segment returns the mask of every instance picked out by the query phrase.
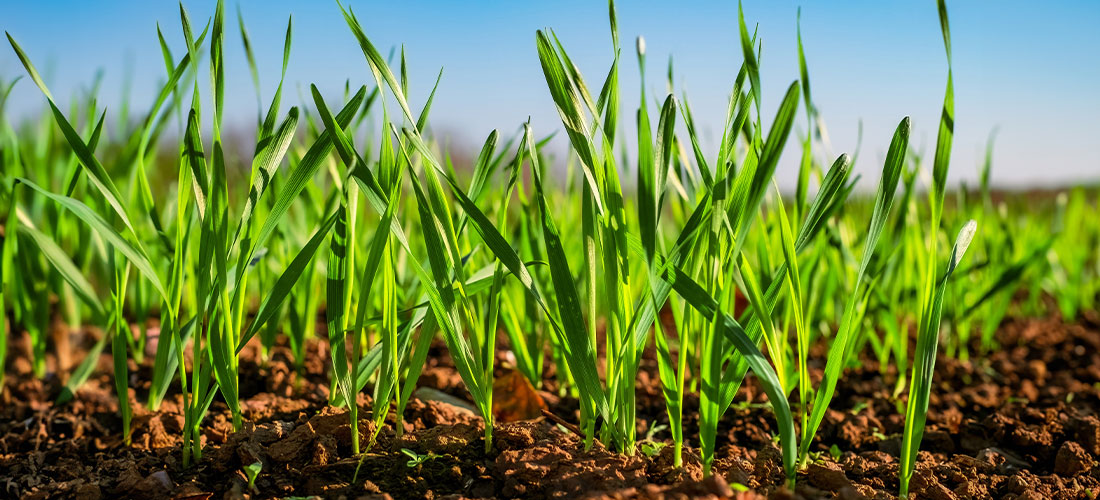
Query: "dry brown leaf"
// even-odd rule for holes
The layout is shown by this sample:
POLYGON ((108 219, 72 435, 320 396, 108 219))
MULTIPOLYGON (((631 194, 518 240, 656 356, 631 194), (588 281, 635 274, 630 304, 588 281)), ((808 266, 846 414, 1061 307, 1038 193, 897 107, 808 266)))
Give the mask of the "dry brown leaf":
POLYGON ((546 407, 545 403, 525 376, 517 370, 510 370, 502 376, 494 379, 492 409, 494 417, 497 422, 511 422, 539 418, 546 407))

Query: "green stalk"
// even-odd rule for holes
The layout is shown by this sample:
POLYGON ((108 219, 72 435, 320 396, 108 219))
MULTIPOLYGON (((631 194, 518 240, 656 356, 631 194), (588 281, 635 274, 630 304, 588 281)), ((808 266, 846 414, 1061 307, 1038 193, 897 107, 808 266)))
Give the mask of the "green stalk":
POLYGON ((18 223, 15 215, 18 195, 15 188, 17 183, 13 180, 5 182, 8 189, 8 204, 4 226, 4 234, 0 236, 0 316, 4 316, 0 320, 0 385, 3 384, 6 371, 7 340, 14 329, 14 324, 9 325, 7 316, 6 302, 7 290, 12 287, 11 283, 13 274, 12 259, 13 248, 16 240, 15 233, 18 223))
POLYGON ((131 336, 127 323, 123 314, 129 270, 129 265, 116 263, 113 253, 110 260, 115 272, 112 295, 114 300, 113 331, 111 344, 114 369, 114 379, 123 427, 123 442, 128 447, 131 442, 131 425, 132 411, 128 391, 128 362, 127 343, 122 336, 131 336))
MULTIPOLYGON (((908 497, 909 482, 915 470, 916 459, 923 434, 927 414, 939 338, 940 321, 943 308, 943 300, 948 280, 960 262, 976 232, 976 224, 972 219, 960 230, 949 258, 947 268, 938 283, 925 281, 925 285, 929 293, 924 299, 924 306, 920 321, 917 343, 912 371, 910 391, 905 416, 904 432, 902 437, 899 476, 899 494, 903 499, 908 497)), ((925 278, 936 279, 933 275, 925 278)))
POLYGON ((910 121, 907 116, 898 125, 889 148, 876 194, 874 207, 864 244, 863 252, 855 282, 846 304, 839 328, 829 347, 824 376, 816 392, 809 419, 803 426, 799 456, 806 457, 811 444, 835 391, 837 383, 853 349, 855 333, 859 325, 856 319, 859 300, 864 294, 862 286, 869 265, 876 251, 879 238, 889 216, 901 171, 902 161, 909 141, 910 121))

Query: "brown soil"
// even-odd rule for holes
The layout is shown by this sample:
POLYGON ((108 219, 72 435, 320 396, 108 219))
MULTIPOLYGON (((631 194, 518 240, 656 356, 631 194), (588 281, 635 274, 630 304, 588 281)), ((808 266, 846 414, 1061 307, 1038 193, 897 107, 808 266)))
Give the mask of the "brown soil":
MULTIPOLYGON (((138 408, 148 388, 137 383, 130 393, 136 410, 131 446, 123 445, 108 356, 70 404, 53 406, 62 381, 32 377, 23 346, 13 345, 0 410, 0 498, 261 498, 303 496, 362 498, 844 498, 894 498, 897 490, 898 452, 904 402, 892 396, 897 374, 869 362, 845 375, 816 440, 819 458, 800 472, 795 493, 782 488, 781 458, 773 440, 774 420, 751 376, 721 423, 714 477, 703 479, 695 449, 685 449, 685 467, 672 468, 671 445, 653 453, 624 456, 597 445, 585 452, 578 437, 553 421, 576 422, 576 401, 539 391, 554 417, 497 424, 492 452, 484 453, 481 419, 462 407, 433 400, 412 399, 405 413, 404 435, 394 435, 392 413, 373 447, 357 458, 350 453, 350 425, 343 411, 326 406, 328 391, 324 345, 312 344, 303 376, 294 375, 289 351, 279 346, 266 363, 258 363, 258 348, 245 349, 241 364, 241 394, 246 422, 242 431, 233 434, 227 408, 217 401, 204 424, 205 452, 201 463, 188 469, 181 468, 181 398, 172 392, 158 413, 138 408), (255 462, 264 463, 254 491, 247 487, 242 467, 255 462), (429 458, 412 467, 402 447, 429 458)), ((1009 320, 996 336, 1003 348, 979 362, 939 359, 929 418, 913 486, 917 498, 1085 499, 1100 494, 1100 322, 1094 317, 1071 325, 1055 319, 1009 320)), ((667 423, 654 361, 648 359, 637 382, 639 437, 649 426, 667 423)), ((435 348, 420 384, 460 398, 468 398, 444 350, 435 348)), ((370 436, 370 403, 363 397, 359 431, 370 436)), ((696 442, 697 414, 685 415, 689 445, 696 442)), ((132 366, 133 381, 148 380, 147 367, 132 366)), ((667 429, 654 435, 662 443, 670 439, 667 429)), ((74 336, 74 350, 89 342, 74 336)), ((695 409, 697 401, 689 398, 684 409, 695 409)))

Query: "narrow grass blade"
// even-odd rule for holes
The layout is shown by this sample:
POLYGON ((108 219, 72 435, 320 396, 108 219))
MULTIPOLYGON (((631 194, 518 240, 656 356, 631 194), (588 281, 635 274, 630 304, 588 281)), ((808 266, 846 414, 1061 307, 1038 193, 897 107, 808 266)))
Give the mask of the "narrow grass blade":
POLYGON ((975 221, 971 220, 960 230, 949 258, 947 268, 929 300, 930 305, 921 319, 912 371, 909 397, 905 417, 904 431, 902 436, 899 477, 901 498, 907 497, 909 483, 915 469, 916 458, 924 429, 935 366, 944 296, 948 280, 958 265, 975 235, 977 227, 975 221))
POLYGON ((89 170, 89 178, 130 231, 135 232, 134 227, 121 201, 122 197, 106 170, 94 155, 61 111, 54 103, 52 95, 25 53, 10 35, 6 33, 9 42, 32 79, 47 98, 49 104, 56 122, 83 166, 89 170))
MULTIPOLYGON (((74 371, 70 373, 68 379, 54 403, 58 405, 64 404, 73 399, 79 387, 83 385, 94 371, 98 363, 101 354, 109 339, 109 335, 103 335, 87 352, 84 358, 74 371)), ((108 326, 108 333, 113 328, 114 320, 112 319, 108 326)))
POLYGON ((277 314, 285 300, 289 297, 302 275, 308 264, 313 260, 317 250, 332 229, 336 221, 336 214, 327 216, 310 239, 295 256, 264 298, 258 309, 252 322, 242 336, 236 350, 238 354, 253 336, 269 321, 277 314))
POLYGON ((27 186, 57 203, 71 212, 86 223, 114 248, 126 257, 154 287, 164 300, 168 301, 168 296, 160 278, 144 251, 139 247, 135 247, 128 242, 117 232, 100 216, 82 202, 72 198, 52 193, 28 180, 20 177, 16 182, 27 186))
MULTIPOLYGON (((269 210, 267 217, 252 244, 247 261, 251 261, 256 248, 263 246, 274 232, 276 227, 286 213, 293 202, 317 172, 326 156, 333 150, 333 134, 332 130, 326 130, 317 139, 298 163, 292 170, 289 176, 281 186, 275 201, 269 210)), ((346 127, 360 107, 366 92, 365 87, 361 87, 337 115, 336 120, 342 127, 346 127)))
POLYGON ((65 251, 60 248, 54 240, 31 225, 29 220, 25 220, 18 227, 19 233, 24 235, 32 241, 42 254, 54 267, 80 299, 91 309, 95 318, 105 318, 105 309, 94 289, 65 251))
POLYGON ((890 213, 901 172, 904 157, 907 150, 910 128, 910 121, 907 116, 898 125, 889 148, 877 191, 871 220, 864 243, 863 253, 852 294, 848 298, 839 329, 829 348, 824 376, 817 391, 809 420, 803 428, 802 441, 800 448, 800 456, 806 454, 831 400, 841 373, 847 363, 847 353, 851 352, 851 345, 857 325, 853 321, 860 291, 860 287, 877 246, 879 237, 890 213))
POLYGON ((793 419, 787 399, 776 373, 758 348, 755 342, 748 337, 739 323, 733 318, 721 311, 718 303, 697 283, 688 275, 679 269, 671 269, 665 267, 664 278, 671 282, 676 291, 689 304, 703 315, 715 317, 714 323, 724 338, 736 349, 747 362, 755 374, 761 387, 767 395, 778 424, 785 473, 789 483, 793 485, 795 478, 797 455, 797 445, 793 419))

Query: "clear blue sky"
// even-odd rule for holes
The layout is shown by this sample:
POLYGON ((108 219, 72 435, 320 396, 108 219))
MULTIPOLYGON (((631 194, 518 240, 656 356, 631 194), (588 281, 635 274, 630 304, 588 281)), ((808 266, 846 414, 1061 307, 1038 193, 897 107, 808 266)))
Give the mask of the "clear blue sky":
MULTIPOLYGON (((999 127, 993 179, 1000 185, 1021 187, 1100 180, 1100 2, 1081 0, 1044 2, 955 0, 948 3, 952 34, 956 96, 956 131, 951 179, 974 179, 991 129, 999 127)), ((375 44, 383 49, 404 44, 410 62, 411 100, 419 108, 441 66, 445 72, 433 109, 433 127, 456 143, 480 143, 494 127, 509 134, 530 115, 537 134, 561 127, 535 53, 534 31, 553 27, 590 83, 602 81, 612 58, 604 1, 369 2, 349 1, 375 44)), ((758 24, 763 43, 762 73, 764 119, 769 122, 787 85, 798 77, 795 25, 799 5, 814 100, 827 123, 834 154, 853 151, 860 119, 865 133, 858 170, 875 179, 893 130, 901 116, 913 117, 913 144, 930 155, 934 146, 947 69, 934 1, 747 1, 746 22, 758 24)), ((184 52, 177 5, 171 1, 8 1, 0 2, 0 28, 12 33, 46 77, 55 95, 62 99, 87 86, 99 68, 106 72, 100 103, 115 111, 127 67, 133 74, 136 110, 147 107, 164 72, 154 24, 159 21, 177 57, 184 52)), ((686 90, 710 151, 723 119, 728 91, 741 61, 735 1, 622 1, 617 5, 624 48, 622 116, 633 134, 631 118, 637 105, 638 77, 633 51, 634 36, 645 35, 649 56, 649 92, 663 96, 668 55, 674 55, 677 93, 686 90)), ((239 0, 258 57, 265 102, 276 86, 287 16, 294 16, 294 44, 288 74, 287 105, 296 103, 312 82, 334 98, 348 78, 354 86, 372 82, 368 68, 334 1, 239 0)), ((227 14, 228 120, 248 125, 255 118, 256 103, 236 28, 235 1, 230 0, 227 14)), ((14 91, 9 121, 42 107, 43 97, 26 79, 14 91)), ((0 75, 5 81, 24 72, 12 50, 0 46, 0 75)), ((187 0, 186 5, 195 24, 202 26, 213 11, 213 0, 187 0)), ((789 149, 776 174, 783 186, 793 185, 798 155, 789 149)), ((806 127, 800 110, 796 131, 806 127)))

